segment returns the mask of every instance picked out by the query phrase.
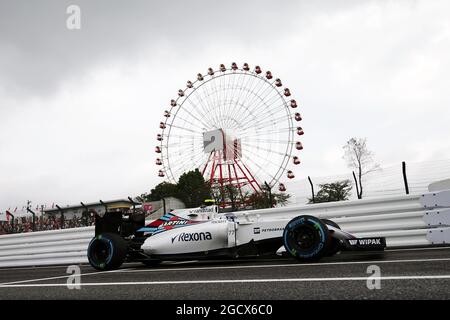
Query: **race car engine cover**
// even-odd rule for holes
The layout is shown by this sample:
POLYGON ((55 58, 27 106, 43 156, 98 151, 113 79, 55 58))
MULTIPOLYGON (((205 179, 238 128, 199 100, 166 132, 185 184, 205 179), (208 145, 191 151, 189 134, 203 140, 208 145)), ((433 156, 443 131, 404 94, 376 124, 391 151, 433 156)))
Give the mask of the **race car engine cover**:
POLYGON ((185 226, 154 234, 145 240, 141 248, 147 255, 162 255, 181 254, 201 252, 207 252, 228 247, 229 237, 228 235, 230 227, 228 224, 233 224, 235 223, 225 220, 213 220, 185 226))

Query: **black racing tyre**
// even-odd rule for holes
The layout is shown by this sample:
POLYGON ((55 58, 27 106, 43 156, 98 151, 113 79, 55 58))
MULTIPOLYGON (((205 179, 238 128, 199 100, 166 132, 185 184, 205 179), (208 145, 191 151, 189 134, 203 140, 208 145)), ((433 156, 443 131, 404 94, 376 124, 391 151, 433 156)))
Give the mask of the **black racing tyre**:
POLYGON ((109 233, 105 233, 97 236, 93 238, 89 244, 87 252, 88 259, 91 266, 98 270, 104 271, 118 269, 122 264, 124 262, 127 251, 128 246, 126 241, 117 234, 109 233))
POLYGON ((330 238, 328 229, 324 223, 319 219, 315 217, 307 215, 302 215, 291 220, 286 226, 283 233, 283 243, 287 251, 296 259, 302 261, 316 261, 327 253, 330 238))
MULTIPOLYGON (((341 240, 331 237, 329 246, 327 251, 325 254, 325 256, 329 257, 334 255, 340 251, 341 249, 341 240)), ((333 221, 328 219, 321 219, 323 223, 330 225, 338 229, 341 229, 339 225, 333 221)))

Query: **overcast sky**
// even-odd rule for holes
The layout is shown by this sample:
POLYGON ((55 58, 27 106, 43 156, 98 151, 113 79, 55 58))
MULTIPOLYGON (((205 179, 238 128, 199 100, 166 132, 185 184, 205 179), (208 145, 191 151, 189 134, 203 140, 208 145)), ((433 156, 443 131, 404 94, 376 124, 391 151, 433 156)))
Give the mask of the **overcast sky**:
POLYGON ((450 1, 444 1, 162 1, 34 1, 0 0, 0 210, 23 206, 29 198, 35 205, 57 203, 61 205, 126 197, 141 194, 160 182, 154 162, 155 135, 169 101, 184 84, 199 72, 205 73, 208 67, 230 62, 257 64, 281 78, 300 102, 304 129, 302 164, 296 171, 297 177, 330 175, 346 172, 342 147, 351 136, 366 137, 378 163, 385 165, 407 161, 450 159, 449 139, 450 135, 450 1), (66 7, 76 3, 81 9, 81 30, 68 30, 66 7))

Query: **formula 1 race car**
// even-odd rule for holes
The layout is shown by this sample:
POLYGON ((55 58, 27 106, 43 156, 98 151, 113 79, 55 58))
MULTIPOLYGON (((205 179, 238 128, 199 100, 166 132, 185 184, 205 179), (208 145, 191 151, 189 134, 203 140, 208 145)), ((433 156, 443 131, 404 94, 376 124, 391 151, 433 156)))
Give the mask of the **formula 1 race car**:
POLYGON ((119 268, 123 262, 141 262, 148 266, 154 266, 164 260, 220 259, 246 257, 255 257, 278 254, 287 254, 301 261, 316 261, 324 256, 331 256, 342 250, 384 250, 386 243, 384 238, 358 238, 340 229, 338 225, 332 221, 308 215, 301 215, 292 219, 282 218, 278 219, 272 218, 263 219, 261 214, 253 219, 241 213, 219 213, 216 205, 190 209, 182 209, 173 211, 145 225, 145 215, 135 211, 127 214, 120 212, 108 212, 96 217, 95 236, 90 242, 87 251, 89 263, 97 270, 110 270, 119 268))

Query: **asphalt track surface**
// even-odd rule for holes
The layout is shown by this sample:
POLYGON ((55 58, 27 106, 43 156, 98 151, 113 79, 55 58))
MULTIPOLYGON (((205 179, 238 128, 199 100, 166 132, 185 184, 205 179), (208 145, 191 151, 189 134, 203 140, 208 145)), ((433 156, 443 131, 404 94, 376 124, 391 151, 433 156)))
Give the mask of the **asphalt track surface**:
POLYGON ((67 283, 73 284, 65 266, 10 268, 0 269, 0 299, 153 299, 186 300, 209 299, 259 300, 296 299, 450 299, 450 246, 445 248, 388 250, 380 254, 346 252, 324 259, 317 263, 303 264, 289 258, 251 259, 244 260, 167 262, 152 268, 137 264, 126 264, 119 270, 100 272, 94 270, 88 265, 81 265, 80 288, 69 289, 67 283), (379 267, 380 275, 375 275, 367 270, 379 267), (380 288, 369 289, 368 284, 372 287, 376 286, 378 279, 380 288))

